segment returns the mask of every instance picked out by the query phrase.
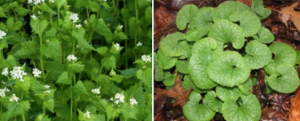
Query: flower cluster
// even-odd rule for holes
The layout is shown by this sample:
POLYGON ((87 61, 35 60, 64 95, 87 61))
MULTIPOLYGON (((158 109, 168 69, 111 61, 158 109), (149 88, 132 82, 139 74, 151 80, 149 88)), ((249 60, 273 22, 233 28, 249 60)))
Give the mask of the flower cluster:
POLYGON ((8 67, 4 68, 1 74, 5 76, 7 76, 9 72, 8 71, 8 67))
POLYGON ((21 79, 19 80, 23 82, 24 80, 23 81, 23 76, 27 75, 27 73, 22 70, 22 67, 20 67, 16 66, 15 68, 14 66, 12 71, 10 71, 10 73, 14 80, 15 79, 21 79))
POLYGON ((90 118, 90 113, 91 112, 87 111, 86 112, 84 115, 84 117, 88 118, 89 120, 90 118))
POLYGON ((4 39, 2 38, 7 35, 6 34, 4 31, 0 30, 0 39, 4 39))
POLYGON ((110 98, 110 101, 113 101, 118 105, 120 103, 124 103, 125 101, 124 100, 125 96, 122 94, 118 93, 115 95, 115 102, 114 99, 114 98, 110 98))
POLYGON ((142 61, 147 62, 151 62, 151 56, 149 55, 142 55, 141 59, 142 57, 142 61))
POLYGON ((93 89, 90 91, 94 94, 100 94, 101 93, 100 90, 101 87, 93 89))
POLYGON ((31 4, 32 3, 36 5, 40 4, 45 2, 45 0, 28 0, 28 3, 31 4))
POLYGON ((73 23, 76 23, 79 19, 78 14, 76 13, 72 13, 69 17, 69 19, 73 21, 73 23))
POLYGON ((116 50, 120 50, 121 48, 119 43, 115 43, 114 46, 116 50))
POLYGON ((11 102, 16 101, 17 103, 19 99, 14 93, 11 98, 8 100, 11 102))
POLYGON ((9 92, 10 90, 5 87, 6 88, 0 89, 0 97, 2 97, 2 98, 6 96, 6 93, 4 92, 9 92))
POLYGON ((130 104, 133 105, 137 105, 139 103, 135 100, 137 99, 131 98, 130 99, 130 104))
POLYGON ((72 55, 68 55, 67 58, 68 61, 76 61, 77 59, 77 57, 75 55, 71 54, 72 55))
POLYGON ((50 86, 51 85, 44 85, 44 88, 49 89, 44 92, 48 93, 51 93, 51 90, 49 90, 50 86))
POLYGON ((143 45, 144 44, 139 41, 137 44, 138 47, 143 45))
POLYGON ((39 69, 35 68, 34 67, 32 74, 33 72, 34 77, 40 77, 40 73, 41 75, 42 73, 39 69))
POLYGON ((37 16, 34 14, 32 14, 31 17, 33 20, 37 20, 37 16))

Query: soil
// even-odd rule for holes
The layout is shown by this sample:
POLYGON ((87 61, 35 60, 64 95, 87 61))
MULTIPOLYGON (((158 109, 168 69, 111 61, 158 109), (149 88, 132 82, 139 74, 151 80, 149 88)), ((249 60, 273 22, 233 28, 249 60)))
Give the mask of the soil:
MULTIPOLYGON (((261 105, 262 112, 260 121, 300 121, 300 91, 299 87, 294 93, 285 94, 276 92, 267 95, 265 80, 265 72, 261 69, 252 72, 250 76, 251 78, 255 77, 258 79, 256 84, 253 88, 252 92, 258 99, 261 105)), ((300 50, 300 37, 299 33, 300 29, 300 19, 296 20, 294 16, 299 15, 300 17, 300 0, 264 0, 264 6, 272 10, 272 14, 267 18, 262 21, 262 25, 270 30, 275 36, 275 42, 283 42, 289 44, 296 50, 300 50), (282 10, 287 7, 292 10, 289 12, 282 10), (292 7, 290 6, 299 1, 298 5, 292 7)), ((183 116, 182 107, 184 105, 191 90, 184 90, 181 84, 183 80, 177 75, 175 82, 175 86, 171 89, 166 89, 163 83, 159 82, 154 82, 154 121, 169 121, 173 120, 182 121, 188 120, 183 116), (181 100, 177 103, 172 103, 172 99, 181 100)), ((194 4, 200 8, 208 6, 215 7, 226 0, 191 0, 187 1, 181 0, 155 0, 154 5, 154 49, 157 51, 161 37, 179 31, 175 24, 175 19, 178 11, 186 4, 194 4)), ((221 114, 217 113, 211 121, 223 121, 224 119, 221 114)), ((237 0, 250 6, 252 1, 253 0, 237 0)), ((300 67, 298 64, 296 68, 298 72, 298 76, 300 77, 300 67)))

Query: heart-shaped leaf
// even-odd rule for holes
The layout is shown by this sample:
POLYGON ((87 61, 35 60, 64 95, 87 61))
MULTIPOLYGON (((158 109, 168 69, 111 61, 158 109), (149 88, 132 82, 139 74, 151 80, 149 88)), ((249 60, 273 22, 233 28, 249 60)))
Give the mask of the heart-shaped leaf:
POLYGON ((197 28, 199 31, 200 29, 202 33, 207 34, 207 33, 210 29, 213 24, 212 22, 213 20, 211 15, 214 9, 215 8, 209 7, 203 7, 199 9, 196 14, 194 18, 193 17, 193 21, 190 26, 191 26, 192 29, 194 27, 197 28))
POLYGON ((244 57, 245 63, 252 69, 257 69, 262 68, 268 64, 271 61, 272 57, 271 50, 264 44, 256 40, 255 40, 248 42, 245 48, 246 53, 247 53, 244 57))
POLYGON ((241 55, 237 52, 233 51, 225 51, 219 55, 213 62, 209 63, 208 68, 208 74, 211 79, 215 82, 223 86, 232 87, 236 85, 238 85, 244 82, 249 77, 251 69, 245 64, 244 60, 241 55))
POLYGON ((211 109, 216 112, 220 112, 222 107, 222 103, 221 101, 217 99, 216 93, 213 91, 209 91, 205 96, 203 100, 204 105, 205 104, 211 109))
POLYGON ((180 30, 184 30, 189 22, 190 23, 191 23, 196 14, 196 12, 194 12, 198 10, 197 6, 196 6, 192 4, 189 5, 186 5, 183 7, 182 8, 178 13, 176 19, 176 24, 178 29, 180 30))
POLYGON ((234 1, 226 1, 222 3, 212 12, 213 21, 214 20, 215 22, 221 19, 227 19, 229 20, 230 15, 234 13, 236 11, 245 11, 243 10, 251 11, 251 8, 244 4, 240 2, 234 1))
POLYGON ((187 58, 189 51, 190 53, 190 47, 187 43, 186 41, 181 41, 179 40, 183 40, 185 36, 183 33, 175 32, 177 33, 170 34, 166 36, 167 37, 161 39, 160 45, 159 48, 162 52, 162 53, 171 57, 178 56, 176 57, 182 56, 186 56, 187 58))
POLYGON ((216 94, 218 97, 219 98, 223 101, 231 100, 236 101, 242 94, 240 90, 236 87, 228 88, 230 87, 224 87, 218 86, 216 89, 216 94))
POLYGON ((257 34, 258 35, 254 35, 253 38, 263 43, 269 43, 274 41, 275 38, 274 35, 270 32, 271 31, 263 27, 261 27, 261 28, 257 34))

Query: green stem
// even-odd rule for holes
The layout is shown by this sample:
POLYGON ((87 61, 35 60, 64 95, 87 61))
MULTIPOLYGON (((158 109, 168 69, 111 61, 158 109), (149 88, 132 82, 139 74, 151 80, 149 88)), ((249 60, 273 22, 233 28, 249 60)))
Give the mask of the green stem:
MULTIPOLYGON (((139 20, 138 11, 138 0, 135 0, 135 7, 136 21, 136 26, 138 23, 138 18, 139 20)), ((137 29, 135 29, 135 46, 137 43, 137 29)), ((135 54, 135 60, 137 58, 135 54)))
MULTIPOLYGON (((26 121, 25 118, 25 116, 23 112, 22 114, 22 121, 26 121)), ((21 99, 23 99, 23 92, 25 91, 22 91, 21 99)))
MULTIPOLYGON (((126 38, 125 40, 125 58, 126 56, 125 61, 125 68, 128 68, 128 56, 127 45, 128 43, 126 42, 128 42, 126 38)), ((128 35, 127 32, 127 18, 124 18, 124 26, 125 34, 128 35)), ((126 10, 126 0, 124 0, 123 5, 126 10)))
MULTIPOLYGON (((44 72, 43 59, 41 52, 40 54, 40 58, 39 58, 42 70, 43 80, 44 84, 45 82, 45 76, 44 72)), ((39 35, 40 41, 40 51, 42 48, 42 35, 39 35)))

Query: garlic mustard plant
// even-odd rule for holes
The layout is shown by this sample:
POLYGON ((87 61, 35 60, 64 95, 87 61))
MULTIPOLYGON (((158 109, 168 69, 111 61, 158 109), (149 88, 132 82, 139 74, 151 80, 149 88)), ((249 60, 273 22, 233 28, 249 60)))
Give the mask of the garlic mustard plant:
POLYGON ((0 31, 0 39, 4 39, 2 38, 5 37, 7 33, 1 30, 0 31))
POLYGON ((40 73, 41 75, 42 73, 39 69, 35 68, 34 68, 32 73, 34 76, 35 77, 40 77, 40 73))
POLYGON ((10 97, 12 98, 9 98, 10 103, 11 102, 16 101, 14 102, 18 102, 19 98, 20 97, 18 97, 14 94, 10 97))
POLYGON ((27 75, 27 73, 22 70, 22 67, 16 66, 12 68, 14 69, 11 71, 10 72, 10 73, 13 78, 14 79, 18 79, 23 82, 24 81, 23 76, 27 75))
POLYGON ((7 67, 3 69, 1 73, 2 75, 7 76, 9 74, 8 69, 8 67, 7 67))

